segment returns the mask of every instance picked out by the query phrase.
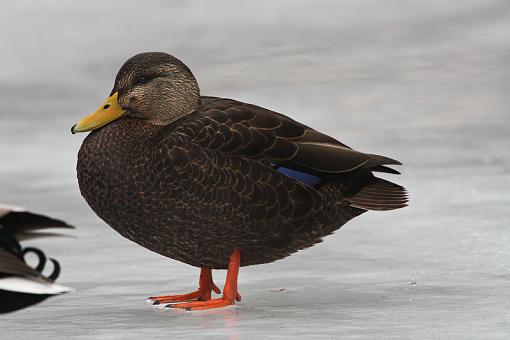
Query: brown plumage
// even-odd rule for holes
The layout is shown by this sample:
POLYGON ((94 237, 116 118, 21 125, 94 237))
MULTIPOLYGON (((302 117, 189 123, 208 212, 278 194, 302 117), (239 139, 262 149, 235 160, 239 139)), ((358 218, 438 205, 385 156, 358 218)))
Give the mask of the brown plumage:
POLYGON ((319 242, 352 218, 368 210, 389 210, 406 206, 407 199, 404 188, 374 176, 372 171, 399 173, 385 165, 401 164, 390 158, 356 151, 332 138, 278 113, 257 106, 228 99, 201 96, 197 103, 195 93, 198 87, 191 71, 175 58, 163 53, 145 53, 132 58, 119 70, 112 94, 118 92, 119 104, 126 112, 122 117, 90 133, 84 141, 79 152, 77 170, 81 192, 92 209, 107 223, 125 237, 157 253, 198 267, 226 269, 233 249, 239 249, 241 266, 272 262, 319 242), (311 184, 299 177, 300 173, 314 176, 316 181, 311 184))

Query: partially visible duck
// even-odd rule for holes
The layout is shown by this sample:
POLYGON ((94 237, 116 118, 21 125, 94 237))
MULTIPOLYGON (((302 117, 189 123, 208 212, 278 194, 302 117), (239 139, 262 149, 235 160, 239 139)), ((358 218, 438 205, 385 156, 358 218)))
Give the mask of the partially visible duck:
POLYGON ((166 53, 150 52, 131 57, 119 70, 109 97, 97 110, 72 127, 72 133, 92 131, 83 142, 78 157, 77 172, 81 193, 98 216, 125 237, 157 253, 201 268, 199 289, 191 294, 151 297, 155 303, 174 303, 171 307, 189 309, 206 309, 227 306, 240 299, 237 289, 237 278, 239 267, 276 261, 317 243, 351 219, 369 210, 391 210, 407 206, 406 190, 402 187, 374 176, 374 172, 399 173, 386 165, 402 164, 391 158, 357 151, 330 137, 283 115, 258 106, 224 98, 201 96, 198 84, 190 69, 178 59, 166 53), (229 269, 222 298, 211 299, 211 291, 220 292, 212 280, 211 269, 229 269))
POLYGON ((47 236, 58 236, 59 234, 39 231, 51 228, 74 228, 65 222, 41 215, 29 212, 21 208, 1 205, 0 207, 0 313, 5 313, 21 309, 40 302, 51 296, 69 292, 73 289, 54 283, 60 273, 60 266, 56 259, 49 259, 53 266, 52 273, 46 276, 42 273, 48 260, 42 250, 32 247, 22 247, 20 241, 47 236), (25 257, 31 253, 37 256, 38 262, 33 268, 27 263, 25 257))

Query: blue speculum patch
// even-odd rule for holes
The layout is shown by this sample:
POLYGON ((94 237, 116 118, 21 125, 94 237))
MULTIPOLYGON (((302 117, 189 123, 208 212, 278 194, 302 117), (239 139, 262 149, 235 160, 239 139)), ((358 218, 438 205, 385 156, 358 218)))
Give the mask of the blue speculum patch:
POLYGON ((279 167, 277 170, 285 175, 301 182, 309 186, 314 187, 320 183, 321 179, 321 178, 318 177, 304 172, 283 167, 279 167))

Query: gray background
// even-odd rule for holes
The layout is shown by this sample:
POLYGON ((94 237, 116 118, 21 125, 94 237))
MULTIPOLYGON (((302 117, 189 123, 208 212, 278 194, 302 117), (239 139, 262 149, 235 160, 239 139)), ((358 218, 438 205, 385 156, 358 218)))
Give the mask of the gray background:
MULTIPOLYGON (((75 339, 202 338, 208 337, 233 339, 301 337, 306 338, 360 338, 510 339, 510 210, 510 134, 510 3, 503 1, 204 1, 73 1, 1 1, 0 6, 0 201, 57 216, 77 226, 74 238, 31 241, 62 262, 63 270, 60 282, 78 290, 17 313, 0 316, 0 339, 75 339), (145 298, 155 294, 186 292, 196 288, 199 270, 152 253, 120 237, 93 214, 79 194, 75 173, 76 154, 84 135, 71 136, 69 129, 79 118, 95 109, 110 92, 115 74, 124 60, 139 51, 167 51, 182 59, 195 73, 203 94, 232 97, 279 111, 329 134, 359 150, 386 155, 403 161, 403 176, 392 178, 410 190, 411 207, 394 212, 368 213, 351 222, 320 245, 275 263, 241 269, 239 281, 243 302, 231 309, 191 313, 154 309, 145 303, 145 298)), ((218 284, 223 284, 224 271, 214 273, 218 284)))

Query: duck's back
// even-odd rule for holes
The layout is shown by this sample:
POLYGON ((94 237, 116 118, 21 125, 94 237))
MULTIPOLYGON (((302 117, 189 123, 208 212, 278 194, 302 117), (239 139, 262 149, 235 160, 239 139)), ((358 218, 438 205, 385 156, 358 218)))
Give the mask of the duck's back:
POLYGON ((97 214, 124 236, 156 252, 196 266, 214 268, 226 268, 232 248, 240 248, 242 266, 275 261, 316 243, 351 219, 367 210, 385 210, 398 208, 406 205, 405 190, 401 187, 373 176, 372 171, 397 172, 383 165, 399 163, 389 158, 357 152, 329 137, 277 113, 252 105, 221 98, 203 97, 201 107, 195 112, 169 125, 155 130, 145 139, 133 142, 137 147, 128 148, 131 155, 123 154, 118 144, 107 137, 138 123, 129 118, 122 119, 97 131, 95 137, 86 139, 82 148, 91 150, 97 147, 115 147, 116 152, 104 152, 99 155, 81 151, 78 169, 82 193, 97 214), (109 168, 113 173, 120 163, 125 165, 114 184, 102 169, 109 168), (104 193, 104 199, 98 200, 97 190, 113 190, 114 194, 104 193), (106 140, 108 145, 88 145, 84 144, 106 140), (89 185, 95 187, 97 192, 88 191, 89 185))

